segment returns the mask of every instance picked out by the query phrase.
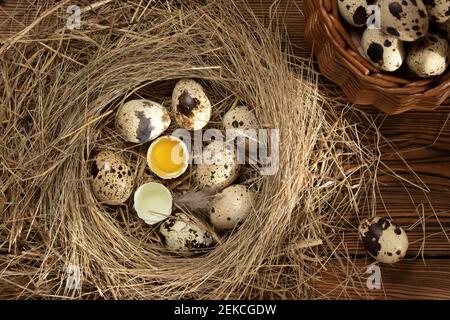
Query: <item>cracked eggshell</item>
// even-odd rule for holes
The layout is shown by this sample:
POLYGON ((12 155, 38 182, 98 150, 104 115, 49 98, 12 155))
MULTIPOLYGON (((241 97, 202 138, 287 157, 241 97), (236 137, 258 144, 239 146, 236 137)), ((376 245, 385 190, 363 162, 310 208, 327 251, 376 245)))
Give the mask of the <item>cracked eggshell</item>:
POLYGON ((174 215, 162 223, 160 227, 160 232, 164 239, 166 247, 175 252, 186 255, 193 254, 212 245, 214 241, 210 233, 194 223, 185 213, 175 213, 174 215))
POLYGON ((375 217, 370 219, 364 219, 359 226, 359 235, 368 253, 378 261, 384 263, 390 264, 395 263, 404 258, 408 249, 409 244, 406 232, 398 225, 392 222, 390 218, 375 217))
POLYGON ((190 79, 182 79, 177 82, 172 94, 172 106, 176 122, 182 127, 192 131, 202 129, 209 121, 211 117, 211 110, 212 108, 211 103, 202 86, 194 80, 190 79))
POLYGON ((337 3, 339 11, 342 17, 346 22, 355 27, 361 27, 366 25, 367 20, 371 13, 370 14, 368 5, 373 5, 377 0, 338 0, 337 3))
POLYGON ((210 221, 213 226, 219 229, 225 230, 228 229, 232 229, 239 225, 249 214, 253 208, 255 195, 245 185, 233 185, 226 188, 216 195, 211 204, 210 217, 210 221))
POLYGON ((161 105, 153 101, 142 99, 138 99, 136 100, 131 100, 122 105, 117 112, 115 119, 116 124, 116 128, 119 133, 126 141, 136 143, 144 143, 153 140, 167 130, 171 122, 170 116, 166 109, 161 105))
POLYGON ((233 145, 227 146, 225 142, 221 141, 214 141, 203 150, 201 163, 197 165, 194 177, 195 181, 200 188, 212 191, 216 191, 224 188, 230 185, 235 180, 239 173, 239 169, 234 152, 232 149, 233 145))
POLYGON ((132 192, 134 184, 134 177, 130 168, 123 157, 111 151, 102 151, 94 157, 91 167, 91 173, 92 177, 91 184, 94 195, 99 201, 109 205, 119 205, 124 203, 130 196, 132 192))
POLYGON ((425 5, 428 12, 429 17, 430 21, 443 23, 449 20, 450 18, 450 0, 422 0, 425 5))
POLYGON ((371 29, 367 28, 363 34, 361 40, 361 46, 365 54, 365 57, 376 67, 382 70, 391 72, 397 70, 402 65, 405 58, 405 52, 403 43, 396 38, 383 33, 380 29, 371 29))
POLYGON ((385 33, 395 37, 403 41, 414 41, 426 35, 428 31, 429 23, 427 11, 422 0, 379 0, 378 4, 380 11, 381 28, 385 33))
POLYGON ((134 195, 134 208, 139 217, 144 220, 147 224, 152 225, 156 224, 170 216, 172 209, 173 199, 170 190, 161 184, 156 182, 148 182, 137 189, 134 195))
POLYGON ((448 41, 441 35, 433 33, 429 33, 425 38, 413 44, 410 49, 407 59, 407 63, 410 69, 419 76, 422 77, 438 76, 444 73, 449 63, 450 49, 448 41))

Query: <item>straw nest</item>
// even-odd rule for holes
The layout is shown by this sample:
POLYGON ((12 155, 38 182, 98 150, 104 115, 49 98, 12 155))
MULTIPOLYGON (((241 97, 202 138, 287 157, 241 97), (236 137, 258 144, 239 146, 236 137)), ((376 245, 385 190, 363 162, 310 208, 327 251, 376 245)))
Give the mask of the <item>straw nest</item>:
MULTIPOLYGON (((356 215, 360 196, 373 185, 371 170, 377 159, 359 144, 361 133, 336 110, 336 104, 319 93, 317 75, 306 61, 292 62, 288 51, 282 51, 282 41, 277 32, 265 28, 243 4, 226 1, 214 1, 203 4, 193 1, 151 3, 135 1, 102 1, 92 6, 83 8, 81 29, 56 28, 44 33, 35 31, 40 21, 5 44, 0 50, 1 60, 1 190, 6 200, 0 226, 0 296, 4 298, 32 297, 119 298, 141 299, 314 298, 313 281, 334 250, 330 240, 334 230, 351 215, 356 215), (113 124, 114 114, 123 101, 137 96, 160 101, 169 108, 171 89, 177 79, 187 77, 201 79, 214 105, 214 114, 210 126, 220 128, 220 115, 238 102, 253 107, 262 127, 280 129, 279 169, 273 176, 259 176, 255 167, 249 167, 239 180, 257 191, 258 199, 254 211, 239 229, 227 234, 212 231, 218 244, 203 255, 183 257, 172 254, 164 248, 155 227, 148 226, 133 212, 131 199, 124 206, 110 207, 99 204, 91 192, 89 166, 93 154, 98 150, 109 149, 121 154, 133 164, 137 185, 149 178, 144 159, 147 145, 136 146, 126 143, 118 137, 113 124), (81 289, 65 290, 68 267, 79 266, 82 275, 81 289)), ((181 182, 168 184, 174 193, 193 188, 189 172, 181 182)), ((201 223, 207 224, 207 216, 193 212, 188 213, 201 223)), ((57 15, 59 11, 55 9, 46 16, 57 15)))

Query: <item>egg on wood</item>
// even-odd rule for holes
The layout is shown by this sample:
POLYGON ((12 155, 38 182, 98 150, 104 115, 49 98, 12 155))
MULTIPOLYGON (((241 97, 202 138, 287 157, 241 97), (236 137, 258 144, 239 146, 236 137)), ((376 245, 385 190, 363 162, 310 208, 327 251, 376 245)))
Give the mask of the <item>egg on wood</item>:
POLYGON ((223 141, 214 141, 203 150, 201 163, 197 165, 194 176, 194 180, 201 189, 205 189, 211 191, 216 191, 224 188, 228 186, 237 178, 239 171, 239 165, 237 164, 236 157, 234 150, 223 141))
POLYGON ((92 177, 91 184, 94 195, 100 202, 111 205, 119 205, 124 203, 130 196, 132 192, 134 184, 134 177, 130 168, 123 157, 116 153, 111 151, 106 150, 98 153, 93 159, 90 172, 92 177))
POLYGON ((405 52, 403 43, 396 38, 385 33, 379 29, 371 29, 367 28, 364 32, 361 39, 361 46, 365 54, 365 55, 372 64, 379 69, 386 71, 395 71, 402 65, 405 58, 405 52))
POLYGON ((139 143, 144 143, 153 140, 167 130, 171 122, 170 116, 166 109, 161 105, 153 101, 142 99, 138 99, 129 101, 122 105, 118 110, 115 118, 116 128, 121 136, 128 142, 139 143))
POLYGON ((214 242, 210 233, 206 230, 195 223, 184 213, 175 213, 174 215, 163 222, 160 227, 160 233, 163 237, 166 247, 172 251, 176 252, 183 255, 189 255, 198 253, 211 246, 214 242))
POLYGON ((175 115, 175 119, 179 126, 192 131, 202 129, 209 121, 211 117, 211 112, 212 108, 211 103, 202 86, 194 80, 190 79, 182 79, 177 82, 172 94, 172 107, 175 115))
POLYGON ((424 3, 427 9, 430 20, 434 22, 438 22, 443 23, 449 20, 450 18, 450 0, 423 0, 424 3))
POLYGON ((449 64, 450 49, 448 41, 442 35, 434 33, 429 33, 425 38, 413 44, 412 45, 408 54, 407 63, 410 69, 420 77, 424 77, 437 76, 443 74, 449 64))
POLYGON ((378 4, 380 11, 381 27, 384 32, 403 41, 414 41, 426 35, 429 27, 429 21, 426 8, 422 0, 379 0, 378 4))
POLYGON ((365 219, 360 223, 359 230, 359 235, 368 253, 378 261, 384 263, 390 264, 398 262, 405 257, 409 244, 406 232, 398 225, 392 222, 392 220, 388 218, 379 217, 375 217, 370 219, 365 219))
POLYGON ((369 5, 375 4, 376 0, 338 0, 337 3, 339 11, 344 20, 351 25, 355 27, 360 27, 365 26, 368 18, 371 14, 371 11, 369 9, 369 5))
POLYGON ((243 185, 233 185, 226 188, 217 194, 211 203, 210 216, 210 221, 212 225, 219 229, 232 229, 238 226, 250 213, 254 205, 254 193, 245 186, 243 185))

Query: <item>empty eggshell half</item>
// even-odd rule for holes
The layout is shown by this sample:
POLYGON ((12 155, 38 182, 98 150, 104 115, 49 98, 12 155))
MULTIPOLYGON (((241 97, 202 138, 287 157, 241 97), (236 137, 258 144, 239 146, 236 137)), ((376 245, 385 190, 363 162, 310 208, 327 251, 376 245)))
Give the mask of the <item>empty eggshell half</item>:
POLYGON ((163 185, 155 182, 149 182, 139 187, 134 194, 134 208, 140 218, 144 220, 147 224, 152 225, 157 223, 169 217, 172 211, 172 203, 173 201, 171 192, 163 185))
POLYGON ((120 107, 116 115, 116 128, 119 133, 126 141, 136 143, 144 143, 153 140, 164 132, 169 126, 171 122, 169 113, 167 111, 163 106, 153 101, 142 99, 128 101, 120 107))

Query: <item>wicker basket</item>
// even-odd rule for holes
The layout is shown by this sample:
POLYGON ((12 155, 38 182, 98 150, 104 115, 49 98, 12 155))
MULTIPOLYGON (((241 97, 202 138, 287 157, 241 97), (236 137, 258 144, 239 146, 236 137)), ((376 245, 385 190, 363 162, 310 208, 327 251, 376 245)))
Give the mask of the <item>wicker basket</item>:
POLYGON ((307 20, 305 30, 306 43, 312 49, 318 61, 320 71, 329 79, 340 86, 349 100, 354 103, 362 105, 372 105, 389 114, 398 114, 412 109, 429 110, 435 109, 450 97, 450 73, 448 69, 443 76, 416 81, 380 72, 360 55, 344 26, 338 12, 337 0, 304 0, 304 9, 307 20))

